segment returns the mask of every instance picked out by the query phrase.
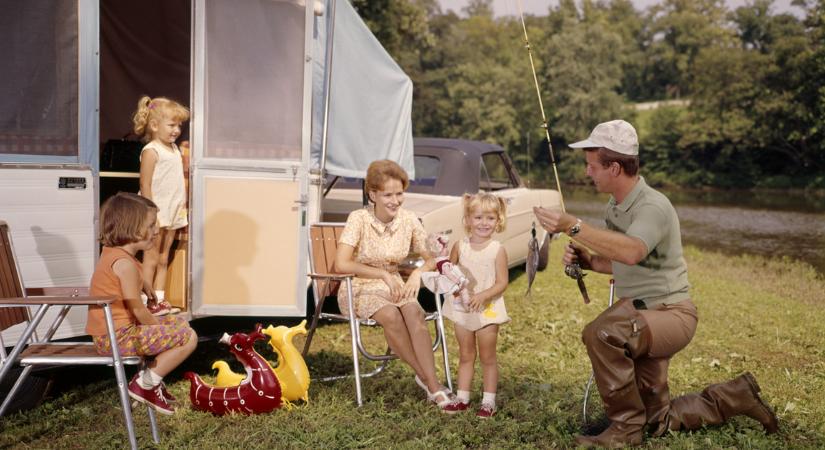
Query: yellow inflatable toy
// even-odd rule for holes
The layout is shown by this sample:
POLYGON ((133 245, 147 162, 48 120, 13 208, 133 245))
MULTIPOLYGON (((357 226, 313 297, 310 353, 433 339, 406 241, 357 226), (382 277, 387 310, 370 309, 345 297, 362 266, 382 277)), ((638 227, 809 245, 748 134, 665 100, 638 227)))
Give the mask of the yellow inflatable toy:
POLYGON ((276 327, 269 326, 261 331, 270 337, 269 343, 271 347, 278 355, 279 366, 273 368, 280 381, 283 395, 288 401, 301 400, 308 404, 308 390, 310 383, 309 372, 301 352, 296 349, 292 342, 294 337, 298 334, 306 335, 307 331, 305 327, 305 320, 295 327, 280 326, 276 327))
POLYGON ((217 360, 212 364, 212 369, 218 371, 216 378, 215 386, 220 387, 226 387, 239 385, 246 377, 246 374, 239 374, 232 371, 227 362, 221 360, 217 360))
MULTIPOLYGON (((305 327, 306 320, 294 327, 281 326, 275 327, 271 325, 261 331, 268 336, 270 346, 278 356, 278 365, 271 368, 278 378, 281 387, 282 399, 288 406, 292 401, 301 400, 308 404, 308 390, 310 382, 309 372, 302 355, 295 347, 292 342, 295 335, 300 334, 306 335, 307 331, 305 327)), ((237 385, 246 378, 245 374, 234 373, 226 362, 220 360, 213 363, 212 368, 218 370, 215 385, 219 387, 233 386, 237 385)))

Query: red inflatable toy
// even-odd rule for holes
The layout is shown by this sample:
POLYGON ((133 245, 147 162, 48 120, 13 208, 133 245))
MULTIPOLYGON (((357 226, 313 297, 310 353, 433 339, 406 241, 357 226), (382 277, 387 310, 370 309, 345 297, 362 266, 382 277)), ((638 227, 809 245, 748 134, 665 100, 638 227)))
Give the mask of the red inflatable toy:
POLYGON ((204 383, 198 375, 192 372, 185 372, 184 377, 190 380, 190 399, 194 409, 211 412, 216 415, 222 415, 232 412, 247 414, 256 414, 269 412, 281 406, 281 386, 271 367, 265 359, 255 351, 253 345, 255 341, 267 338, 261 331, 263 325, 257 324, 255 330, 248 335, 240 332, 230 337, 226 332, 219 342, 230 345, 230 350, 246 369, 246 378, 237 386, 217 387, 204 383))

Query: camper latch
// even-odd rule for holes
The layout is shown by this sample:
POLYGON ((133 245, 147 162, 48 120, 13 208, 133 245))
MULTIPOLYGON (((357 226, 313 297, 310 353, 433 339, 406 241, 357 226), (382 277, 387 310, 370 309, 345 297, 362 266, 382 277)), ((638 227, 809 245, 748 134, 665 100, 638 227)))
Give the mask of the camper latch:
POLYGON ((294 201, 294 203, 296 203, 300 205, 305 207, 308 203, 308 195, 304 194, 302 194, 300 198, 300 199, 294 201))

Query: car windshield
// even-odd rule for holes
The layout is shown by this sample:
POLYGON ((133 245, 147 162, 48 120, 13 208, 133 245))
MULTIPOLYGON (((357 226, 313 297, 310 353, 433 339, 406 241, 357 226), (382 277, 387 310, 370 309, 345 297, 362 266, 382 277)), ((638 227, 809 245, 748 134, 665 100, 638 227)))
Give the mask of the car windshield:
POLYGON ((482 156, 482 163, 480 166, 480 173, 479 188, 483 191, 493 191, 515 187, 515 185, 504 161, 501 153, 487 153, 482 156))
MULTIPOLYGON (((419 193, 434 193, 434 188, 441 171, 441 162, 438 157, 425 155, 415 155, 414 158, 415 171, 416 177, 410 180, 410 185, 407 191, 419 193)), ((340 177, 335 184, 334 189, 362 189, 362 179, 349 177, 340 177)), ((336 177, 328 174, 327 179, 327 187, 336 177)))

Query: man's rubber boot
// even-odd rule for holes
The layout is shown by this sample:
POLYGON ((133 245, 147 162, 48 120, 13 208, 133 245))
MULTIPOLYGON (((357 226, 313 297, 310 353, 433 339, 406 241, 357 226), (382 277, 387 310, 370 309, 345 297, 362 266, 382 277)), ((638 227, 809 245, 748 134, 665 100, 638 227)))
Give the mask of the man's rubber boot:
POLYGON ((717 425, 726 422, 729 418, 739 415, 745 415, 758 421, 768 435, 778 431, 778 420, 772 409, 762 401, 759 395, 761 389, 751 373, 747 372, 742 375, 728 382, 710 385, 701 394, 690 394, 673 400, 668 416, 668 426, 670 430, 678 430, 682 429, 691 430, 699 428, 705 425, 717 425))
POLYGON ((647 426, 652 436, 658 437, 668 431, 667 424, 667 418, 670 407, 670 400, 668 380, 668 370, 670 358, 652 358, 636 360, 636 380, 640 395, 645 406, 647 426))

